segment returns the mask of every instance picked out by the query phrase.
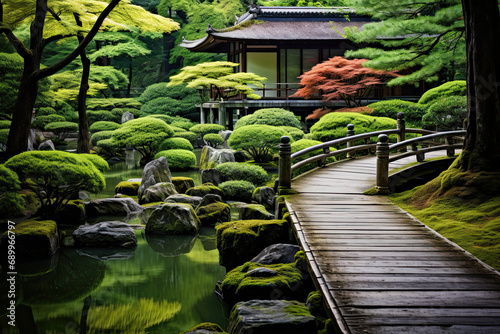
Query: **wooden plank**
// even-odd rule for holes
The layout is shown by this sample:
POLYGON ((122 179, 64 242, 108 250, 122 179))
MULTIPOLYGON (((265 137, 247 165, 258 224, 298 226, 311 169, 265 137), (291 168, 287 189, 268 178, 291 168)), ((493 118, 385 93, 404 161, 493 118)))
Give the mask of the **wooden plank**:
POLYGON ((496 291, 500 291, 500 284, 496 283, 470 282, 450 282, 452 283, 444 282, 352 282, 349 281, 345 282, 327 282, 328 289, 333 290, 370 291, 389 291, 393 290, 418 291, 477 291, 488 291, 492 290, 496 291))
MULTIPOLYGON (((363 315, 367 317, 395 317, 399 318, 410 317, 427 317, 431 316, 440 317, 448 317, 452 314, 457 317, 472 317, 477 316, 478 310, 474 308, 361 308, 343 307, 341 310, 344 316, 349 317, 363 315)), ((500 308, 488 308, 482 310, 484 316, 491 317, 496 317, 495 321, 500 321, 500 308)))
POLYGON ((363 258, 354 259, 332 258, 318 257, 315 261, 319 264, 325 264, 332 263, 337 267, 345 266, 346 267, 403 267, 407 268, 412 267, 444 267, 448 268, 453 267, 480 267, 479 263, 458 258, 454 260, 444 260, 440 259, 434 260, 400 260, 398 257, 391 260, 376 260, 372 259, 368 260, 363 258))
POLYGON ((326 282, 329 284, 341 285, 351 283, 369 283, 373 284, 382 283, 413 283, 417 284, 436 283, 448 283, 450 286, 450 290, 453 290, 454 284, 466 283, 477 284, 493 284, 498 283, 498 276, 490 274, 472 275, 451 275, 447 274, 443 275, 411 274, 367 274, 362 274, 324 273, 323 276, 326 282))
POLYGON ((471 275, 484 274, 484 271, 476 268, 466 267, 378 267, 374 266, 364 267, 348 267, 344 266, 339 268, 332 264, 322 264, 318 263, 318 267, 320 268, 323 275, 330 273, 355 274, 377 274, 384 275, 395 274, 440 275, 471 275))
POLYGON ((405 326, 357 326, 352 325, 349 328, 351 334, 403 334, 401 333, 408 334, 496 334, 500 333, 500 326, 490 326, 486 325, 480 326, 455 325, 445 326, 411 326, 413 327, 405 326))

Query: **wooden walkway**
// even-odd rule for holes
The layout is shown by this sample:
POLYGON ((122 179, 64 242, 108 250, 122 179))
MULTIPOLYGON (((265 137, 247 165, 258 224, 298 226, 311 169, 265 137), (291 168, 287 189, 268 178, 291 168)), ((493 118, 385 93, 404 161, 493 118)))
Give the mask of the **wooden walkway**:
MULTIPOLYGON (((469 334, 500 333, 500 274, 435 232, 382 196, 367 196, 362 193, 375 184, 375 157, 367 157, 343 162, 312 172, 293 181, 292 188, 300 192, 289 199, 287 203, 300 242, 305 251, 319 286, 335 319, 340 333, 380 333, 389 334, 412 333, 452 333, 469 334)), ((414 159, 391 163, 391 169, 404 165, 414 159)))

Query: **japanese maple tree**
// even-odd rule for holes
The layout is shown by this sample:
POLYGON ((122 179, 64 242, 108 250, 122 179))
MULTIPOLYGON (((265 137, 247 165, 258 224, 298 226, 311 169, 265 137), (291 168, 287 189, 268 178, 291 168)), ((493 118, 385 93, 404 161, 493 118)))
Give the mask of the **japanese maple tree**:
POLYGON ((374 87, 382 84, 399 75, 394 71, 389 71, 375 70, 362 66, 366 59, 354 59, 350 60, 342 57, 337 56, 316 65, 309 71, 300 76, 300 83, 303 87, 298 90, 293 96, 309 99, 320 95, 324 101, 338 100, 341 99, 345 101, 348 107, 360 106, 360 100, 374 87))

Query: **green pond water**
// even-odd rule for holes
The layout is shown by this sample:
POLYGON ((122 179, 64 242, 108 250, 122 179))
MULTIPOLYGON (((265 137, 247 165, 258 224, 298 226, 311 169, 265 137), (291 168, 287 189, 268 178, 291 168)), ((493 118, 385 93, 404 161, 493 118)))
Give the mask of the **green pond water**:
MULTIPOLYGON (((215 229, 203 227, 198 236, 147 236, 143 230, 136 230, 138 244, 135 249, 62 248, 52 259, 39 262, 25 263, 18 260, 16 282, 16 328, 10 327, 5 313, 8 306, 6 272, 2 270, 0 285, 2 292, 1 333, 45 333, 49 334, 70 333, 179 333, 203 322, 214 322, 225 328, 227 324, 227 306, 217 298, 214 289, 216 282, 222 279, 226 269, 218 264, 218 253, 215 242, 215 229)), ((106 175, 107 187, 104 193, 111 197, 114 193, 114 186, 120 181, 141 177, 142 169, 136 165, 137 155, 131 155, 123 162, 112 165, 106 175)), ((199 172, 174 173, 172 174, 193 177, 199 185, 199 172)), ((136 225, 140 220, 134 219, 129 222, 136 225)), ((108 217, 114 221, 124 217, 108 217)))

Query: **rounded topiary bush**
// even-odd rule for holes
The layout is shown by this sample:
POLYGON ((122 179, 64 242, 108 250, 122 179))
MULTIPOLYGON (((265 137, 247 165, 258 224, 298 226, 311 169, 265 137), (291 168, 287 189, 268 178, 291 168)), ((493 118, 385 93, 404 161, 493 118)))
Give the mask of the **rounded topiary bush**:
POLYGON ((281 128, 285 130, 293 139, 294 140, 299 140, 304 138, 305 133, 301 130, 296 128, 297 127, 285 126, 279 126, 279 128, 281 128))
POLYGON ((216 134, 220 131, 226 130, 224 126, 219 124, 198 124, 193 126, 188 130, 191 132, 195 133, 201 138, 203 138, 206 134, 210 133, 214 133, 216 134))
POLYGON ((113 136, 113 131, 99 131, 101 132, 97 132, 91 135, 91 142, 95 147, 100 140, 109 139, 113 136))
POLYGON ((250 202, 252 197, 253 192, 255 187, 251 182, 240 180, 233 180, 220 183, 218 187, 222 190, 223 196, 226 200, 242 201, 246 202, 250 202))
POLYGON ((466 96, 467 93, 466 88, 466 80, 457 80, 455 81, 451 81, 429 90, 424 93, 418 102, 419 104, 428 105, 432 104, 439 100, 447 97, 456 96, 466 96))
POLYGON ((175 132, 173 133, 186 132, 188 131, 183 128, 178 127, 170 125, 172 129, 175 132))
POLYGON ((11 125, 11 121, 5 120, 0 120, 0 129, 9 129, 11 125))
POLYGON ((198 137, 198 135, 192 132, 188 131, 184 132, 175 132, 173 136, 175 138, 184 138, 191 142, 192 144, 198 137))
POLYGON ((159 119, 163 121, 168 124, 170 124, 175 118, 175 117, 167 115, 159 114, 157 115, 150 115, 145 117, 150 118, 152 118, 159 119))
POLYGON ((114 113, 110 111, 106 110, 88 110, 87 113, 87 117, 89 125, 99 121, 107 121, 111 122, 120 123, 121 121, 121 115, 118 113, 114 113))
POLYGON ((333 112, 325 115, 316 123, 310 129, 314 140, 318 140, 324 142, 339 138, 346 137, 347 124, 354 124, 354 129, 356 134, 366 133, 376 131, 388 129, 394 129, 398 126, 396 120, 384 117, 377 117, 354 113, 339 113, 333 112))
POLYGON ((112 131, 118 129, 122 125, 114 122, 104 121, 98 121, 94 123, 88 128, 91 133, 95 133, 101 131, 112 131))
POLYGON ((218 146, 223 144, 224 142, 224 140, 221 135, 212 133, 210 133, 203 136, 203 139, 206 145, 216 148, 218 146))
POLYGON ((59 122, 65 122, 66 120, 63 116, 55 114, 51 114, 53 115, 40 116, 35 118, 31 124, 32 128, 34 128, 40 130, 45 130, 46 125, 50 123, 59 122))
POLYGON ((267 182, 271 177, 267 173, 261 166, 242 163, 232 162, 227 162, 215 166, 215 169, 219 170, 227 180, 242 180, 250 182, 255 185, 260 186, 267 182))
POLYGON ((178 127, 183 129, 187 131, 192 127, 195 125, 191 120, 184 118, 180 117, 176 117, 170 124, 172 126, 178 127))
POLYGON ((163 156, 167 159, 170 170, 182 170, 192 168, 196 168, 196 157, 194 153, 190 151, 181 149, 169 149, 171 150, 162 151, 158 152, 155 156, 155 160, 163 156))
POLYGON ((56 114, 57 112, 54 108, 50 107, 41 107, 36 110, 36 117, 49 115, 56 114))
POLYGON ((252 114, 245 116, 238 120, 234 128, 235 130, 239 128, 244 126, 257 124, 275 126, 289 126, 294 127, 300 130, 302 129, 300 122, 295 115, 291 112, 287 110, 280 108, 266 108, 264 109, 260 109, 256 111, 252 114))
POLYGON ((427 109, 424 105, 412 102, 400 100, 389 100, 387 101, 382 101, 371 104, 367 107, 373 110, 370 115, 380 117, 388 117, 393 119, 397 119, 397 115, 399 112, 403 112, 405 116, 405 120, 408 128, 408 125, 420 126, 421 124, 422 118, 425 113, 427 109))
POLYGON ((164 151, 174 149, 180 149, 184 150, 193 151, 194 149, 190 141, 184 138, 178 138, 172 137, 174 138, 168 138, 166 139, 161 143, 159 147, 159 151, 164 151))
POLYGON ((21 183, 16 173, 3 165, 0 165, 0 218, 7 218, 16 217, 22 215, 25 207, 25 202, 23 198, 16 192, 21 189, 21 183))
POLYGON ((68 122, 64 121, 66 122, 58 122, 50 123, 45 126, 45 130, 48 131, 52 132, 56 135, 58 136, 58 140, 62 141, 67 138, 70 133, 73 132, 77 132, 79 127, 80 126, 76 123, 72 122, 68 122))
POLYGON ((427 112, 423 117, 422 121, 425 128, 440 131, 448 131, 463 127, 464 120, 467 118, 467 96, 451 96, 442 99, 432 104, 429 108, 427 112))

